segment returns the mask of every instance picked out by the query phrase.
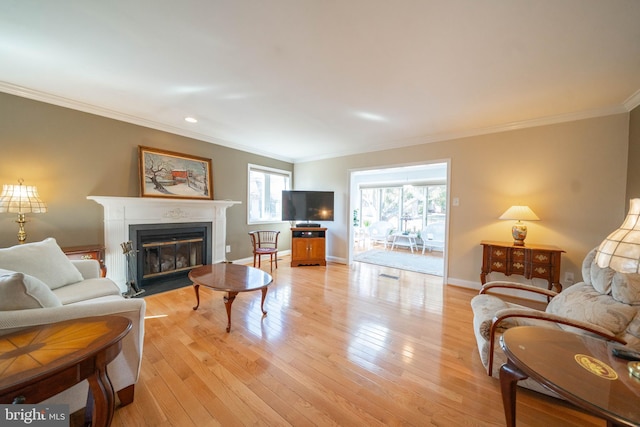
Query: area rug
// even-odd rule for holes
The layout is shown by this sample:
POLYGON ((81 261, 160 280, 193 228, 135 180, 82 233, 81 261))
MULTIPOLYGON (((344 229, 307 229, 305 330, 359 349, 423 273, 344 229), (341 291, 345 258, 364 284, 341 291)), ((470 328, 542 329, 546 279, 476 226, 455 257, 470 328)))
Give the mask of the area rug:
POLYGON ((379 249, 374 249, 360 253, 354 257, 354 261, 362 262, 372 264, 433 275, 439 276, 443 276, 444 264, 443 258, 439 257, 434 257, 426 255, 398 252, 379 249))

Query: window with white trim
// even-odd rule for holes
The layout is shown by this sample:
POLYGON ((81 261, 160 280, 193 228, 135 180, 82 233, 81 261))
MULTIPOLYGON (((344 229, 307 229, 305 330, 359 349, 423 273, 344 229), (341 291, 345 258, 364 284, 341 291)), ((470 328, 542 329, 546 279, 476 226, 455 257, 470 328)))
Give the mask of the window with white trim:
POLYGON ((291 172, 252 164, 248 164, 248 224, 282 222, 282 190, 290 190, 291 172))

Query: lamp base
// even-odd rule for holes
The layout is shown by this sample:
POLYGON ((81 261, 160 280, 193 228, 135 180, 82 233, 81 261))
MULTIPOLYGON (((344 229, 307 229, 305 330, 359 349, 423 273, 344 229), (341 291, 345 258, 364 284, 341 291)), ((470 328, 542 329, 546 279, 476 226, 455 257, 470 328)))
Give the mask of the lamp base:
POLYGON ((523 223, 519 222, 512 227, 512 236, 514 240, 514 246, 523 246, 525 245, 524 241, 527 235, 527 227, 523 223))
POLYGON ((18 213, 18 218, 16 222, 19 226, 18 234, 17 236, 19 244, 21 244, 25 243, 27 235, 24 226, 25 222, 26 224, 25 215, 21 213, 18 213))

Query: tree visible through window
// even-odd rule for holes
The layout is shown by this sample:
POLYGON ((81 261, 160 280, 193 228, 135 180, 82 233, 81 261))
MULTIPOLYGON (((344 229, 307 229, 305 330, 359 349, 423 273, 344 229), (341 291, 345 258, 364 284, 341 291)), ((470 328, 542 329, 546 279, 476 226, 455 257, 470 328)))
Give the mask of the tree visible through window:
POLYGON ((282 190, 289 190, 290 186, 291 172, 250 164, 248 172, 248 224, 280 222, 282 219, 282 190))
POLYGON ((418 232, 430 224, 445 221, 446 207, 446 185, 442 185, 422 185, 418 186, 408 185, 361 189, 360 208, 359 212, 361 216, 359 220, 362 226, 366 227, 378 221, 390 222, 395 230, 418 232))

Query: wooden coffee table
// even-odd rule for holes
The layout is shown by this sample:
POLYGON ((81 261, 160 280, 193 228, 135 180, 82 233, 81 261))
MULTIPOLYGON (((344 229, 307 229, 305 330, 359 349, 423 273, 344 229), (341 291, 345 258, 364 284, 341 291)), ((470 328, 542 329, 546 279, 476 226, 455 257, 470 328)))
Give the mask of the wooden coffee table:
POLYGON ((501 345, 509 360, 500 368, 500 382, 507 426, 515 426, 515 402, 517 381, 529 377, 574 404, 590 412, 607 420, 607 426, 640 426, 640 380, 628 374, 627 361, 617 358, 611 354, 611 347, 620 345, 593 337, 552 329, 528 326, 507 329, 501 339, 501 345))
POLYGON ((107 373, 107 366, 121 351, 121 341, 131 328, 131 321, 124 317, 114 316, 84 318, 33 327, 0 337, 0 404, 22 403, 27 404, 38 403, 55 395, 83 380, 88 380, 94 403, 92 416, 92 426, 110 426, 115 407, 115 394, 107 373))
POLYGON ((228 318, 227 333, 230 332, 231 322, 231 308, 234 300, 238 293, 258 290, 262 290, 261 309, 264 316, 268 313, 264 310, 264 303, 267 292, 267 287, 272 283, 273 279, 271 275, 259 269, 239 264, 224 263, 201 266, 194 269, 189 272, 188 276, 193 283, 194 289, 196 295, 197 303, 192 309, 196 311, 200 304, 199 287, 204 286, 213 290, 227 292, 227 294, 224 298, 224 302, 228 318))

